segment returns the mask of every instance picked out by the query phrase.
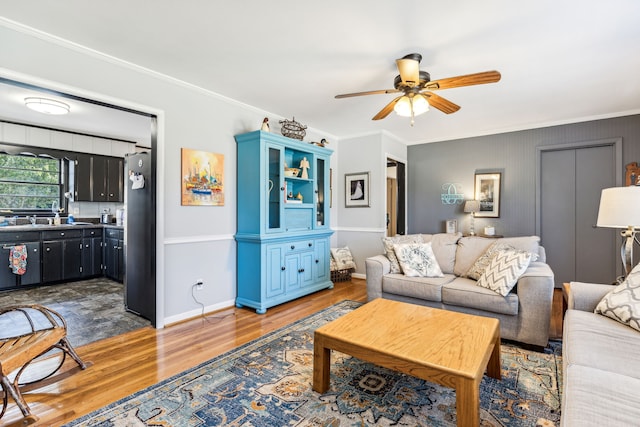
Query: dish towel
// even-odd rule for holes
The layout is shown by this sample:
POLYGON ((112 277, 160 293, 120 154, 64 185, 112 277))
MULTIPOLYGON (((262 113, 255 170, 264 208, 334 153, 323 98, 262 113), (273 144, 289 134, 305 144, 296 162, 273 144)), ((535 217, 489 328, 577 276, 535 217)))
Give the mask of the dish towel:
POLYGON ((9 258, 9 266, 14 274, 18 275, 22 275, 26 273, 27 263, 27 257, 28 253, 26 245, 16 245, 11 247, 9 258))

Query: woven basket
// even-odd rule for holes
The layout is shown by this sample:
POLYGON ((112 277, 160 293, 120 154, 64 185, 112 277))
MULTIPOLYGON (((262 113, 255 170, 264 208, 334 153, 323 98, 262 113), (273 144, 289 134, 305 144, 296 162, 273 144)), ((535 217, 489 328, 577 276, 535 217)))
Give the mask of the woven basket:
POLYGON ((351 281, 352 269, 346 269, 344 270, 335 270, 331 271, 331 281, 334 282, 351 281))
POLYGON ((306 134, 306 130, 307 126, 296 122, 294 117, 292 121, 285 119, 278 122, 281 124, 281 132, 284 136, 302 141, 306 134))

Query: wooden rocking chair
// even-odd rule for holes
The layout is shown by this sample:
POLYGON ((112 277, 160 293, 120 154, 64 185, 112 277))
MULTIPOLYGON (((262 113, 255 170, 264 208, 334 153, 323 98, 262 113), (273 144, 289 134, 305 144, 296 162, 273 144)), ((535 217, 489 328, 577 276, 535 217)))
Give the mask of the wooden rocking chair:
POLYGON ((86 365, 77 354, 67 339, 67 325, 63 317, 56 312, 43 306, 33 304, 0 308, 0 321, 1 329, 5 329, 5 325, 10 324, 13 331, 16 326, 19 330, 18 335, 9 337, 0 337, 0 390, 2 394, 2 407, 0 411, 0 420, 6 411, 9 394, 15 401, 24 417, 19 425, 27 425, 35 423, 38 419, 31 411, 21 394, 19 386, 36 382, 49 377, 59 370, 64 362, 66 354, 70 355, 81 369, 85 369, 86 365), (27 369, 32 362, 36 359, 43 362, 43 367, 27 369))

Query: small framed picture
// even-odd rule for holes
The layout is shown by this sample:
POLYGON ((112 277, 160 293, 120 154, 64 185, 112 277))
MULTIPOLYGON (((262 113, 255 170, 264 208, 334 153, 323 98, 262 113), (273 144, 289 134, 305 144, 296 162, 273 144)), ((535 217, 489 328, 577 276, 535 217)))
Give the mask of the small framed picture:
POLYGON ((453 219, 451 219, 446 221, 446 233, 453 234, 455 234, 457 231, 457 220, 453 219))
POLYGON ((362 172, 364 173, 345 174, 345 207, 349 208, 352 207, 369 207, 369 172, 362 172))
POLYGON ((500 205, 501 197, 500 193, 501 183, 501 173, 480 173, 475 175, 475 200, 480 201, 480 211, 475 213, 475 217, 485 217, 498 218, 500 215, 500 205))

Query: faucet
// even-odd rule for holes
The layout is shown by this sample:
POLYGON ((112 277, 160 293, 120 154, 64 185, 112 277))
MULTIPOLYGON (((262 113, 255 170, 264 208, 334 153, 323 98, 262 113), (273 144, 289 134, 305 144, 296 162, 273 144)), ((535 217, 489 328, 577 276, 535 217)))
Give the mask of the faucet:
POLYGON ((36 215, 34 215, 31 217, 28 216, 29 222, 30 220, 31 225, 35 225, 36 223, 36 215))

